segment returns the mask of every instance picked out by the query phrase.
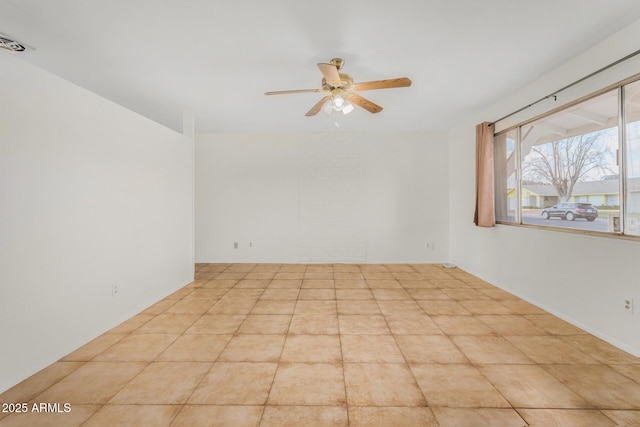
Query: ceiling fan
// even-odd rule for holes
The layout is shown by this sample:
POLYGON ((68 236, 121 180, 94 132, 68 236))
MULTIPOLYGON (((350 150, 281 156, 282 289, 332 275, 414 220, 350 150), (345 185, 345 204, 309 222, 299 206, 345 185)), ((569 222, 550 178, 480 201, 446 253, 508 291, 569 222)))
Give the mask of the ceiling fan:
POLYGON ((318 63, 317 65, 323 76, 321 88, 317 89, 309 89, 278 91, 266 92, 265 95, 276 95, 300 93, 328 93, 304 115, 314 117, 321 109, 330 114, 333 111, 341 111, 344 115, 354 110, 354 104, 374 114, 380 112, 384 108, 355 93, 361 91, 405 87, 411 86, 412 81, 406 77, 357 83, 353 83, 352 76, 340 72, 344 63, 343 58, 334 58, 328 63, 318 63))

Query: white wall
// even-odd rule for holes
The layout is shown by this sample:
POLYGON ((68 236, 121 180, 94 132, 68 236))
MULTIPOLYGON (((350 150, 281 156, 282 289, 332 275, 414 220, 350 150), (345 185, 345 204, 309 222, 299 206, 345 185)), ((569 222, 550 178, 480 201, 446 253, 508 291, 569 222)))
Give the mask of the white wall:
POLYGON ((365 263, 439 262, 448 261, 448 231, 447 138, 445 133, 335 133, 198 134, 196 140, 196 262, 257 262, 298 263, 352 262, 365 263), (434 243, 436 248, 424 248, 427 241, 434 243), (232 248, 234 241, 239 243, 239 249, 232 248))
POLYGON ((0 198, 0 393, 192 280, 193 276, 192 231, 193 219, 193 144, 191 140, 7 54, 0 53, 0 198), (118 285, 119 293, 112 298, 112 285, 118 285))
MULTIPOLYGON (((488 108, 473 120, 449 132, 450 148, 450 231, 451 259, 464 269, 490 282, 506 289, 636 355, 640 355, 640 312, 630 315, 623 312, 624 298, 634 298, 637 305, 640 300, 638 265, 640 258, 640 242, 502 225, 489 229, 477 228, 472 224, 475 192, 474 172, 475 140, 475 124, 484 121, 491 121, 546 95, 636 50, 640 32, 640 22, 636 22, 548 75, 522 89, 508 99, 488 108)), ((556 102, 548 101, 495 126, 499 129, 563 104, 612 83, 640 72, 640 58, 619 66, 560 95, 556 102)))

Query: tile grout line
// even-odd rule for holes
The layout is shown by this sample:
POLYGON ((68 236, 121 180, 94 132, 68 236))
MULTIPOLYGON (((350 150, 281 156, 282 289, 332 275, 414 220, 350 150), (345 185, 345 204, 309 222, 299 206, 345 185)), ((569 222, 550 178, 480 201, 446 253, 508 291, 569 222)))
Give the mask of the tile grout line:
POLYGON ((345 364, 344 353, 342 342, 342 337, 340 315, 338 307, 338 303, 337 294, 335 287, 335 268, 333 271, 334 293, 336 297, 336 318, 338 330, 338 340, 340 348, 341 363, 343 383, 344 390, 345 396, 345 403, 347 422, 346 426, 349 427, 351 424, 350 415, 350 411, 349 396, 346 378, 345 364))
MULTIPOLYGON (((425 407, 428 408, 436 421, 437 423, 437 419, 435 414, 432 410, 429 401, 421 388, 413 370, 409 362, 405 353, 402 348, 399 344, 395 334, 389 324, 387 318, 382 310, 382 309, 377 298, 375 298, 375 294, 373 294, 375 301, 387 326, 396 346, 402 355, 404 360, 404 363, 411 374, 416 386, 422 395, 424 400, 426 404, 425 407)), ((416 300, 411 295, 412 301, 416 300)), ((421 310, 424 311, 420 305, 421 310)), ((402 289, 406 290, 403 286, 402 289)))
MULTIPOLYGON (((265 413, 269 405, 269 401, 275 380, 277 375, 280 368, 281 361, 285 346, 286 346, 293 317, 298 301, 297 297, 292 311, 284 341, 282 345, 274 373, 270 383, 266 398, 263 407, 258 425, 262 425, 264 418, 265 413)), ((271 279, 269 283, 265 289, 267 289, 271 283, 275 279, 271 279)))
MULTIPOLYGON (((188 405, 189 400, 191 399, 196 391, 205 380, 215 365, 219 358, 231 341, 236 334, 238 329, 241 328, 239 324, 238 327, 231 337, 224 346, 216 358, 216 359, 210 362, 211 364, 198 383, 193 387, 189 396, 185 399, 184 403, 180 404, 180 410, 176 414, 171 421, 170 426, 178 417, 185 409, 188 405)), ((201 315, 199 319, 203 317, 208 311, 208 310, 201 315)), ((184 334, 188 328, 180 335, 184 337, 184 334)), ((223 296, 228 293, 228 290, 223 296)), ((234 288, 232 286, 229 290, 234 288)), ((218 301, 223 298, 221 297, 218 301)))

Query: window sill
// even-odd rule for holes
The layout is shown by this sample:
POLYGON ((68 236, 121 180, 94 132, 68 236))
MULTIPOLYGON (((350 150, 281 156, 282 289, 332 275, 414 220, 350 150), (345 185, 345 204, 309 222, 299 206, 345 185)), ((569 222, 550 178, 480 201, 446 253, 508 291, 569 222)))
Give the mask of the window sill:
POLYGON ((509 222, 497 221, 495 225, 501 225, 546 231, 593 236, 598 237, 611 238, 621 240, 640 242, 640 236, 630 235, 619 233, 606 232, 587 230, 557 227, 546 226, 509 222))

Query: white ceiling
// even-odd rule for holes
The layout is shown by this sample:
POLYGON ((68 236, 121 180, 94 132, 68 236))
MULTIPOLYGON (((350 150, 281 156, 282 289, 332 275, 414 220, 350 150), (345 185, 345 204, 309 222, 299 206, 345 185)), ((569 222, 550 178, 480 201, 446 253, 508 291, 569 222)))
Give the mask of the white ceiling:
POLYGON ((346 131, 446 130, 466 115, 470 115, 556 67, 640 17, 639 0, 353 0, 312 2, 304 0, 107 0, 0 0, 0 30, 37 50, 15 55, 180 132, 183 112, 195 111, 197 132, 330 131, 339 128, 346 131), (356 82, 407 76, 413 80, 413 87, 366 92, 362 95, 386 108, 375 116, 359 108, 348 116, 319 114, 310 118, 303 115, 322 96, 316 93, 266 97, 264 91, 320 87, 321 75, 315 64, 328 61, 333 57, 345 58, 344 72, 351 74, 356 82))

